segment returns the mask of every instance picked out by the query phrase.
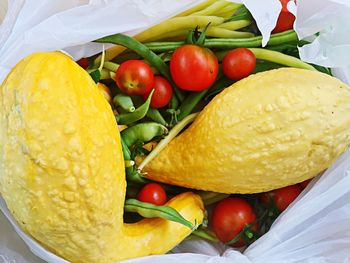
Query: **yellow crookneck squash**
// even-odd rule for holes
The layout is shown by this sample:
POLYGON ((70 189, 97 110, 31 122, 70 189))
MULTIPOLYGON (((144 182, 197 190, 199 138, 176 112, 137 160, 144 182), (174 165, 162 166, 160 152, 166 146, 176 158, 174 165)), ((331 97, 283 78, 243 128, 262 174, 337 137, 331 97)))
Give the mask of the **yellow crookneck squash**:
POLYGON ((150 179, 191 188, 226 193, 254 193, 266 191, 298 183, 316 175, 331 165, 335 160, 348 146, 350 142, 350 88, 337 79, 319 72, 292 68, 282 68, 277 70, 267 71, 253 75, 234 84, 215 97, 198 116, 189 128, 177 137, 150 162, 144 169, 150 179))
MULTIPOLYGON (((22 228, 47 248, 72 262, 113 262, 125 259, 167 252, 192 232, 181 224, 160 219, 146 219, 134 224, 124 224, 123 219, 123 210, 126 187, 123 159, 119 134, 112 110, 88 74, 67 56, 58 52, 32 54, 23 60, 15 67, 1 86, 0 103, 0 191, 14 217, 22 228)), ((185 193, 172 199, 168 204, 180 212, 185 218, 193 223, 201 223, 203 218, 203 204, 199 197, 191 193, 185 193)))

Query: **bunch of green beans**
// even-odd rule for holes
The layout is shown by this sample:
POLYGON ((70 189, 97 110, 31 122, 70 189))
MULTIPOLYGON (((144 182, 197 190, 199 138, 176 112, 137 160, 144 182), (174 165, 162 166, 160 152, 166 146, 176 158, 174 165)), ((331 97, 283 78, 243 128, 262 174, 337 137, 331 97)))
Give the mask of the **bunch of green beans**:
MULTIPOLYGON (((242 16, 240 11, 244 5, 224 0, 209 0, 202 3, 160 23, 134 36, 135 39, 141 42, 165 40, 164 39, 173 37, 177 38, 187 34, 188 31, 198 26, 202 28, 206 27, 211 22, 211 29, 209 30, 207 35, 213 37, 250 37, 253 35, 249 32, 236 31, 251 24, 252 20, 250 16, 242 16), (237 23, 227 23, 233 20, 239 21, 237 23)), ((121 44, 111 48, 106 51, 106 60, 111 60, 120 54, 126 48, 121 44)), ((100 55, 95 61, 95 64, 102 60, 100 55)))
MULTIPOLYGON (((204 46, 211 49, 216 49, 227 50, 240 47, 255 48, 262 47, 262 36, 254 36, 256 37, 244 38, 216 38, 206 39, 204 46)), ((267 46, 267 48, 277 46, 286 43, 298 43, 298 38, 296 33, 294 30, 291 30, 279 33, 272 34, 267 46)), ((163 42, 151 42, 145 43, 145 46, 154 52, 158 53, 163 52, 167 52, 172 51, 186 43, 183 41, 163 42)))

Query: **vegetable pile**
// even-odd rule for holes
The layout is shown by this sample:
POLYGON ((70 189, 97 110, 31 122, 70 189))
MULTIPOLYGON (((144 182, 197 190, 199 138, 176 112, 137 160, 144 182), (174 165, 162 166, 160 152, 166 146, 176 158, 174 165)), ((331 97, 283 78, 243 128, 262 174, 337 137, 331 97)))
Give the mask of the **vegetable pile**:
POLYGON ((329 69, 307 63, 299 59, 298 47, 308 43, 299 40, 292 27, 295 18, 286 8, 288 0, 280 0, 283 7, 276 26, 266 47, 262 47, 262 37, 250 13, 244 5, 221 0, 208 0, 133 37, 117 34, 98 39, 97 43, 111 43, 116 45, 94 57, 83 58, 76 63, 60 52, 34 53, 18 63, 1 86, 0 101, 0 192, 21 228, 53 252, 72 262, 111 262, 149 255, 166 253, 186 238, 200 238, 234 247, 246 247, 267 232, 276 218, 294 201, 313 178, 331 165, 350 144, 350 120, 347 113, 350 106, 350 90, 344 83, 332 77, 329 69))
MULTIPOLYGON (((261 48, 262 39, 250 13, 243 5, 222 0, 218 1, 207 1, 202 4, 157 25, 133 37, 117 34, 99 39, 95 42, 117 44, 99 56, 90 58, 88 66, 86 57, 77 62, 88 71, 97 82, 104 83, 112 91, 113 97, 112 105, 120 129, 128 183, 128 198, 136 198, 140 201, 162 206, 167 202, 167 193, 171 196, 187 190, 185 188, 156 183, 145 178, 142 170, 167 144, 193 121, 199 112, 210 102, 213 97, 235 82, 259 72, 284 67, 293 67, 330 73, 328 69, 308 64, 299 59, 297 47, 306 43, 298 40, 297 35, 292 29, 295 18, 287 9, 287 1, 281 1, 282 9, 275 28, 267 47, 261 48)), ((206 204, 214 207, 209 223, 196 230, 192 234, 214 241, 219 240, 229 245, 238 246, 248 245, 267 231, 273 221, 299 194, 302 188, 298 184, 257 195, 244 195, 231 197, 227 194, 199 191, 206 204)), ((138 217, 128 212, 135 212, 126 205, 126 219, 138 221, 138 217)))

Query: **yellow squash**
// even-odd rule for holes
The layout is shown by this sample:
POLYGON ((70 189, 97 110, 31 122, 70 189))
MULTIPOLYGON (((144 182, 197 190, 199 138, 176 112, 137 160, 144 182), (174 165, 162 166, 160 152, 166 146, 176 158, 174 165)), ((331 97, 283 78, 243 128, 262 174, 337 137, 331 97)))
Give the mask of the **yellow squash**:
POLYGON ((174 140, 154 159, 144 169, 149 178, 163 182, 198 189, 227 193, 253 193, 265 191, 297 183, 312 177, 327 168, 346 149, 350 142, 350 88, 337 79, 318 72, 289 68, 284 68, 253 75, 236 83, 214 98, 200 114, 189 128, 174 140))
MULTIPOLYGON (((15 67, 1 86, 0 103, 0 191, 12 213, 21 227, 47 248, 72 262, 113 262, 129 258, 164 253, 171 249, 187 236, 192 230, 180 224, 160 219, 146 219, 134 224, 123 224, 123 210, 126 187, 123 159, 119 134, 111 108, 88 74, 67 56, 58 52, 36 53, 26 58, 15 67)), ((168 204, 176 209, 189 221, 201 223, 203 218, 203 204, 199 197, 191 193, 186 193, 172 199, 168 204)))

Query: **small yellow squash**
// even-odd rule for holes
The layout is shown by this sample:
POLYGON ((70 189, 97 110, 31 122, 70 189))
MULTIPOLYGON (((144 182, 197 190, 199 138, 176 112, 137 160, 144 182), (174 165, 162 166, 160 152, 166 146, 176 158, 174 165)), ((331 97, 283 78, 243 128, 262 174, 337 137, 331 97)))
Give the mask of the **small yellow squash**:
MULTIPOLYGON (((160 219, 146 219, 134 224, 123 224, 123 215, 126 184, 120 138, 112 109, 88 74, 67 56, 58 52, 36 53, 26 58, 15 67, 1 86, 0 103, 0 192, 19 225, 45 247, 72 262, 114 262, 125 259, 167 252, 191 233, 190 229, 180 224, 160 219)), ((185 218, 193 223, 201 223, 203 218, 203 204, 199 197, 191 193, 185 193, 170 200, 168 204, 180 212, 185 218)))
POLYGON ((300 182, 313 177, 331 165, 334 161, 348 146, 350 142, 350 88, 337 79, 322 73, 299 69, 283 68, 253 75, 236 83, 215 97, 199 115, 191 126, 174 140, 154 159, 144 169, 150 179, 191 188, 227 193, 253 193, 271 190, 300 182))

